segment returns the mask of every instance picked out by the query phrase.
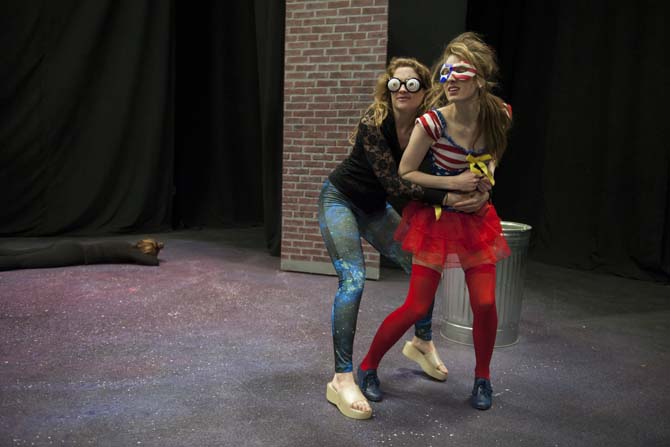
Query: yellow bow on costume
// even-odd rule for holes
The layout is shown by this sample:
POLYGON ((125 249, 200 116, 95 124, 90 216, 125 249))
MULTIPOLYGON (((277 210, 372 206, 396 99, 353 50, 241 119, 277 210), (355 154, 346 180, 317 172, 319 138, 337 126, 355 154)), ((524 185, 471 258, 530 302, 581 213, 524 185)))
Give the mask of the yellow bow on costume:
MULTIPOLYGON (((480 156, 476 157, 470 154, 466 156, 466 161, 470 163, 470 171, 478 174, 482 174, 487 177, 492 185, 496 184, 495 183, 492 173, 488 169, 487 165, 485 162, 491 159, 491 155, 487 154, 480 156)), ((434 205, 434 209, 435 217, 436 221, 440 219, 442 212, 442 207, 439 205, 434 205)))
POLYGON ((481 156, 475 157, 470 154, 465 158, 470 164, 470 171, 478 174, 482 174, 486 176, 489 180, 492 186, 495 182, 492 173, 488 169, 487 164, 483 162, 490 160, 492 158, 491 155, 487 154, 481 156))

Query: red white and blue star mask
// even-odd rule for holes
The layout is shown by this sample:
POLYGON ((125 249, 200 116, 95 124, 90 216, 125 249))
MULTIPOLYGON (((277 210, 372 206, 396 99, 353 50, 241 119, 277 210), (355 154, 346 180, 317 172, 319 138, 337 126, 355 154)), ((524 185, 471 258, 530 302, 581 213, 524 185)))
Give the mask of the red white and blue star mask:
POLYGON ((474 66, 465 61, 462 61, 454 64, 450 64, 444 63, 440 72, 440 82, 445 84, 448 80, 453 79, 459 81, 465 81, 471 79, 476 76, 477 72, 474 66))

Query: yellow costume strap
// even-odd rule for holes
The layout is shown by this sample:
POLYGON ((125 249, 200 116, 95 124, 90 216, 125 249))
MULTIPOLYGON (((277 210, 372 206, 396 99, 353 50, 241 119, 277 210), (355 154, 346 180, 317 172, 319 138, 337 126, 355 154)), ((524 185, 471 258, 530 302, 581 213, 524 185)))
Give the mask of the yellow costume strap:
POLYGON ((466 156, 466 161, 470 163, 470 171, 479 174, 481 173, 487 177, 492 185, 496 184, 492 175, 489 171, 486 163, 484 162, 492 159, 491 155, 487 154, 481 156, 475 157, 470 154, 466 156))
POLYGON ((439 220, 442 213, 442 207, 439 205, 434 205, 435 221, 439 220))

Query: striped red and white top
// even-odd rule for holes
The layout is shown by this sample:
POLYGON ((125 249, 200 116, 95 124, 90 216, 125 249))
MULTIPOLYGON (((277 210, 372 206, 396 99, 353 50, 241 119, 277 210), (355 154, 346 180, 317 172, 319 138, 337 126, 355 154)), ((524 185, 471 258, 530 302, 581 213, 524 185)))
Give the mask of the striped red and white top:
MULTIPOLYGON (((479 156, 485 154, 485 149, 476 150, 469 150, 457 144, 447 133, 447 126, 445 118, 439 110, 434 109, 418 117, 417 121, 434 142, 430 148, 430 152, 435 175, 457 175, 470 166, 465 157, 471 154, 475 156, 479 156)), ((511 116, 511 107, 505 103, 509 115, 511 116)))
POLYGON ((446 121, 439 110, 434 109, 420 116, 417 120, 434 142, 430 147, 431 155, 435 175, 454 175, 458 174, 470 166, 466 160, 467 154, 480 155, 484 154, 484 150, 477 151, 467 150, 453 141, 446 131, 447 126, 446 121))

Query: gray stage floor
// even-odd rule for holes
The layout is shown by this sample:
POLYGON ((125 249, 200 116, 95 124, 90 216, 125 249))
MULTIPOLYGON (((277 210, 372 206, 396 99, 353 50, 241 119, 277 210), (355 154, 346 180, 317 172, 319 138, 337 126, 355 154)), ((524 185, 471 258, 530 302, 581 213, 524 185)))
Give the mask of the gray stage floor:
MULTIPOLYGON (((337 280, 333 277, 279 271, 279 259, 265 253, 259 230, 178 232, 156 235, 166 242, 160 267, 106 265, 0 272, 0 445, 189 446, 564 446, 670 446, 670 388, 667 377, 670 347, 670 286, 587 273, 532 262, 528 265, 519 344, 495 350, 493 361, 494 408, 485 413, 471 409, 467 403, 474 363, 473 348, 448 341, 439 335, 443 303, 438 300, 435 315, 436 343, 451 372, 446 384, 428 379, 394 347, 381 365, 380 377, 388 398, 374 406, 374 419, 364 421, 347 420, 325 400, 325 386, 332 374, 330 311, 337 280)), ((359 317, 354 360, 359 362, 382 318, 404 300, 408 279, 397 269, 383 269, 381 281, 368 281, 359 317)), ((27 246, 26 240, 6 239, 1 242, 15 248, 27 246)))

